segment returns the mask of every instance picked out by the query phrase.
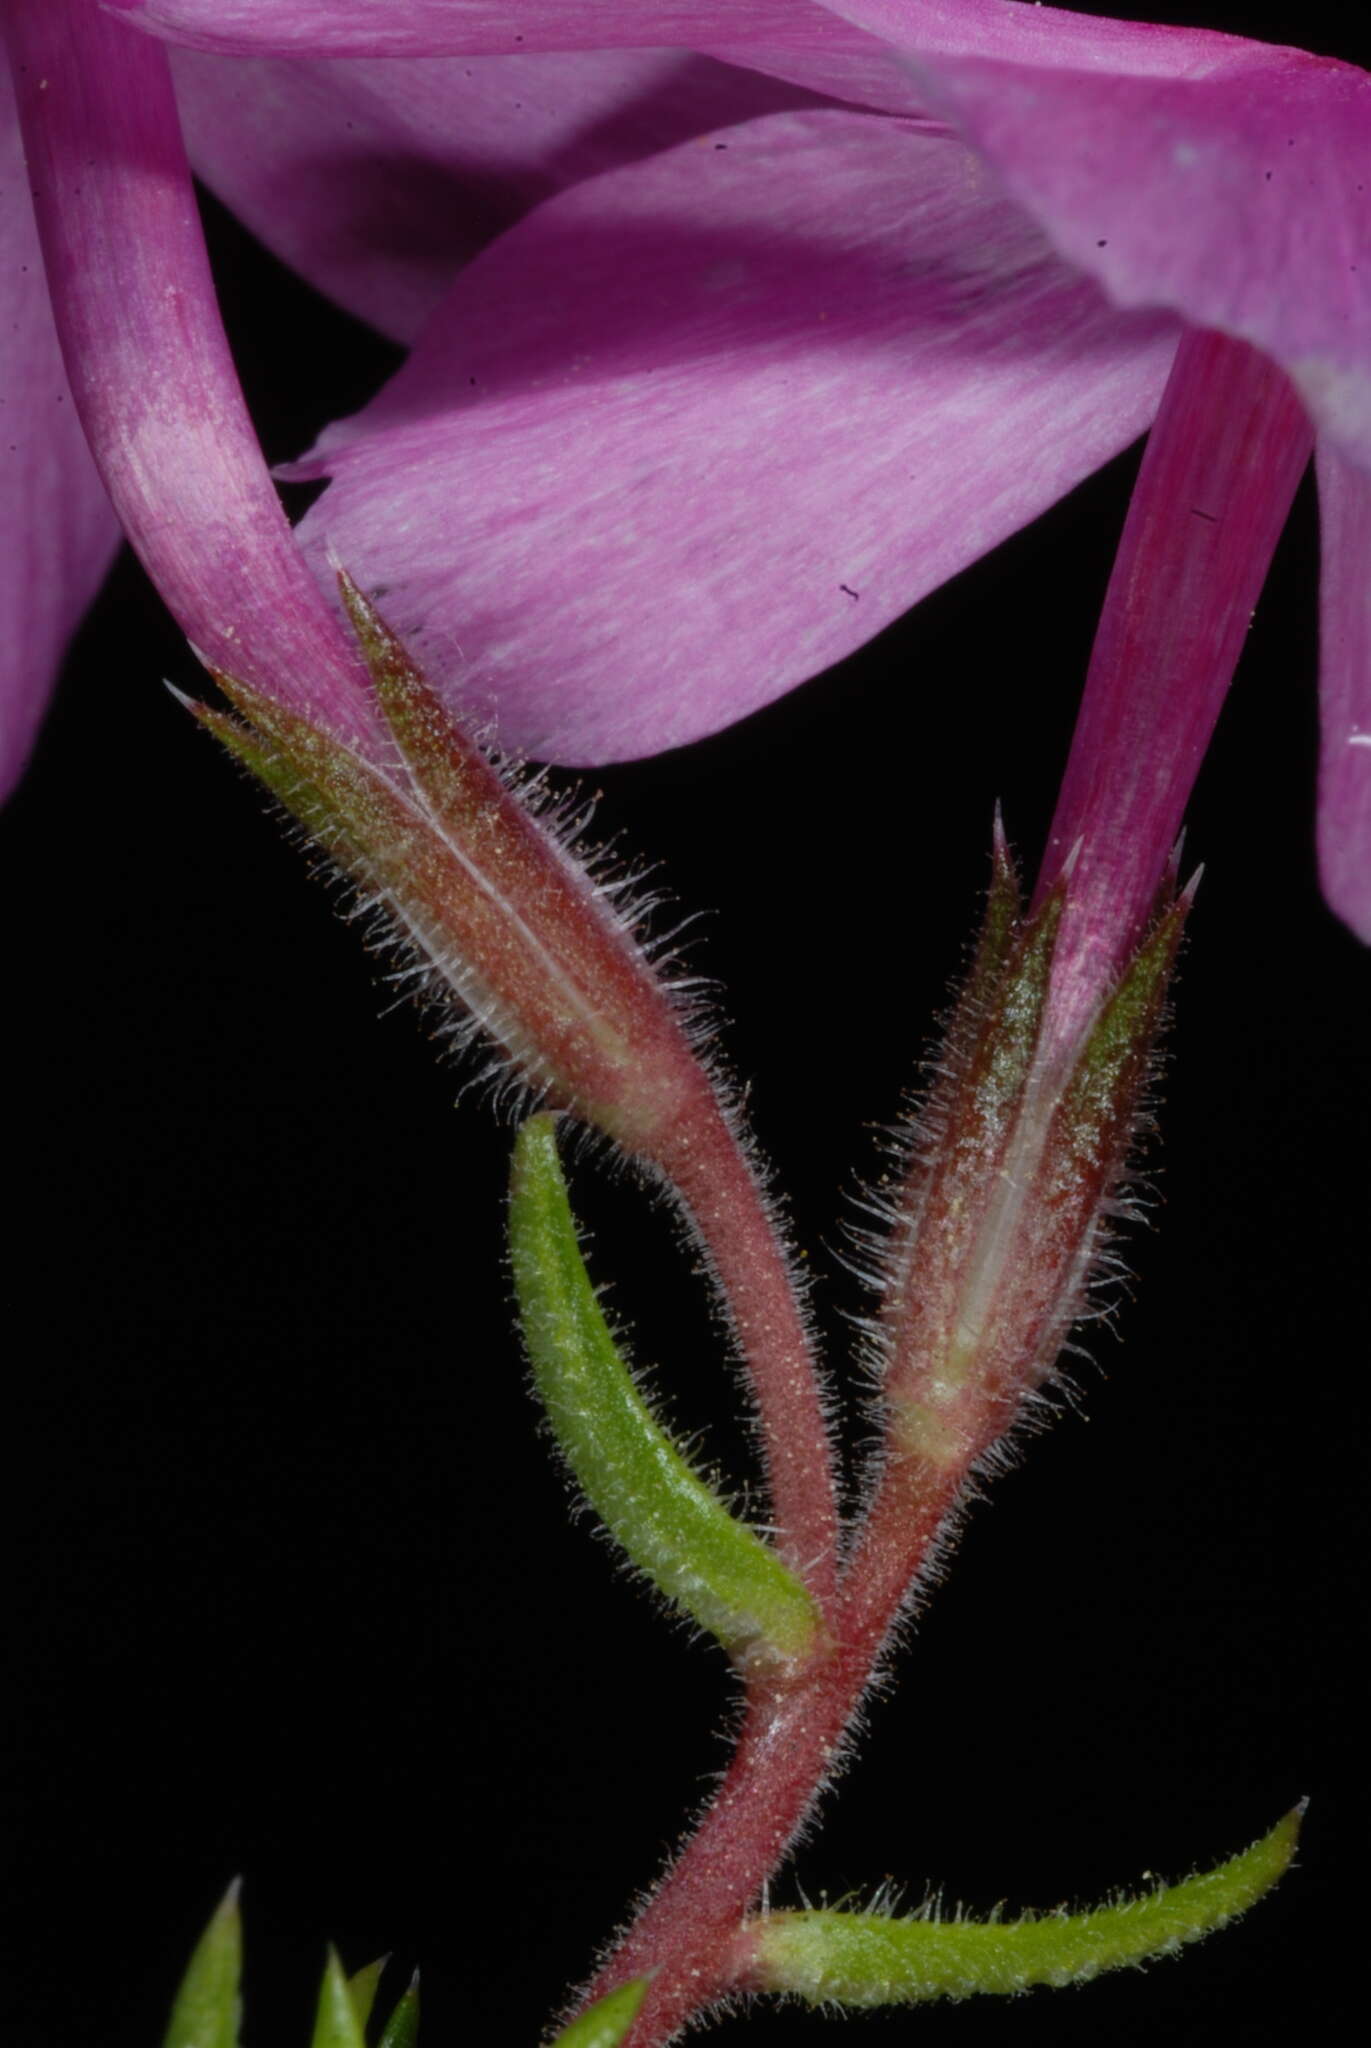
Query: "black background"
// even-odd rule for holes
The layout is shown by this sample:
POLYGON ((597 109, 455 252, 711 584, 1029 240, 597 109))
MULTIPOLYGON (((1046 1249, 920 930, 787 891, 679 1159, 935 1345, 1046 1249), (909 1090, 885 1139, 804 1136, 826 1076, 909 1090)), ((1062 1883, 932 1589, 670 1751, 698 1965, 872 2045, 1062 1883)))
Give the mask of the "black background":
MULTIPOLYGON (((723 1663, 669 1626, 566 1509, 511 1338, 500 1212, 511 1130, 457 1091, 405 1009, 382 1018, 366 958, 245 787, 156 684, 195 668, 126 558, 80 635, 34 769, 4 820, 11 978, 10 1377, 5 1409, 9 1669, 0 1698, 0 1842, 7 1867, 0 1992, 17 2040, 154 2048, 183 1958, 226 1880, 246 1875, 248 2044, 303 2043, 326 1937, 355 1965, 384 1949, 424 1967, 427 2041, 529 2042, 671 1844, 722 1758, 723 1663)), ((1349 1993, 1352 1866, 1367 1836, 1363 1704, 1348 1676, 1362 1651, 1367 956, 1321 905, 1313 869, 1316 512, 1306 491, 1283 546, 1191 814, 1191 850, 1207 867, 1177 998, 1153 1229, 1130 1240, 1137 1295, 1077 1375, 1085 1397, 978 1511, 858 1762, 797 1865, 811 1896, 898 1875, 984 1908, 1079 1897, 1230 1853, 1311 1794, 1302 1866, 1270 1904, 1180 1964, 1054 1996, 853 2021, 873 2041, 1046 2043, 1276 2041, 1349 1993)), ((680 904, 712 909, 694 957, 725 987, 726 1047, 791 1201, 835 1356, 857 1294, 834 1258, 841 1209, 913 1071, 975 915, 994 799, 1030 862, 1044 832, 1134 462, 1126 457, 839 670, 704 746, 596 775, 603 831, 660 860, 680 904)), ((270 456, 291 456, 389 370, 392 352, 307 293, 214 211, 211 232, 236 348, 270 456)), ((575 1185, 603 1273, 689 1426, 735 1468, 748 1462, 718 1341, 667 1219, 592 1168, 575 1185)), ((1206 21, 1355 57, 1332 8, 1203 14, 1206 21)), ((839 2022, 775 2011, 745 2021, 755 2045, 816 2039, 839 2022)))

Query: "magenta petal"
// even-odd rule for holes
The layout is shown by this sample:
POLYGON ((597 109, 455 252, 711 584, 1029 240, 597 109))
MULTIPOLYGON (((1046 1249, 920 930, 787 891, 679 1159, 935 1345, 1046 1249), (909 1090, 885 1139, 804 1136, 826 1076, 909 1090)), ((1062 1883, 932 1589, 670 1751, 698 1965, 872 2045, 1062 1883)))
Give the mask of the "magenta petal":
POLYGON ((1271 559, 1311 452, 1313 437, 1299 396, 1265 354, 1209 330, 1185 331, 1141 464, 1105 601, 1038 886, 1037 901, 1070 873, 1052 960, 1052 988, 1040 1048, 1072 1058, 1091 1017, 1133 952, 1153 915, 1195 780, 1240 657, 1271 559))
POLYGON ((502 54, 612 47, 703 47, 715 44, 766 41, 779 47, 837 49, 853 45, 853 31, 816 0, 104 0, 134 24, 193 47, 230 53, 425 56, 469 53, 502 54))
POLYGON ((1252 44, 1211 30, 1163 26, 1092 16, 1020 0, 822 0, 830 12, 899 50, 931 55, 985 57, 1050 68, 1175 78, 1204 73, 1252 44))
POLYGON ((750 712, 861 644, 930 589, 1029 520, 1148 424, 1175 341, 1169 321, 1121 317, 1050 252, 1030 221, 991 190, 963 146, 874 117, 826 110, 770 117, 579 187, 541 209, 469 266, 396 379, 361 416, 330 429, 299 473, 335 479, 300 531, 319 562, 330 546, 372 586, 444 687, 495 715, 503 738, 540 756, 578 762, 629 757, 693 739, 750 712))
POLYGON ((1037 218, 1062 254, 1098 280, 1123 308, 1162 307, 1259 347, 1289 374, 1319 426, 1358 462, 1371 467, 1371 77, 1347 65, 1254 44, 1229 43, 1228 54, 1205 76, 1170 78, 1042 69, 975 58, 919 57, 916 70, 930 97, 995 168, 1011 196, 1037 218))
POLYGON ((129 538, 186 634, 211 662, 333 728, 344 738, 365 736, 370 722, 362 668, 300 557, 262 459, 235 375, 220 320, 177 120, 165 51, 81 0, 9 0, 3 14, 53 309, 71 385, 88 441, 129 538))
POLYGON ((1322 880, 1329 903, 1362 939, 1371 944, 1371 477, 1324 445, 1317 456, 1322 548, 1321 611, 1321 749, 1318 833, 1322 880))
POLYGON ((0 614, 5 620, 5 657, 0 676, 0 799, 7 795, 23 769, 71 631, 97 589, 119 541, 118 525, 87 448, 62 365, 33 217, 9 78, 0 63, 0 278, 5 313, 0 325, 0 614))
POLYGON ((314 285, 394 338, 411 340, 464 261, 540 201, 587 176, 630 162, 704 131, 808 100, 805 90, 687 52, 613 50, 496 58, 401 60, 238 59, 177 50, 172 70, 189 151, 195 170, 254 232, 314 285))
POLYGON ((600 0, 544 0, 543 6, 512 11, 505 0, 407 0, 352 0, 308 6, 241 0, 238 6, 184 4, 186 0, 106 0, 127 10, 126 19, 195 49, 236 56, 418 58, 433 62, 456 56, 527 60, 540 54, 697 49, 823 95, 886 111, 917 112, 922 104, 908 66, 886 43, 839 20, 816 0, 741 0, 722 5, 700 0, 614 6, 600 0))

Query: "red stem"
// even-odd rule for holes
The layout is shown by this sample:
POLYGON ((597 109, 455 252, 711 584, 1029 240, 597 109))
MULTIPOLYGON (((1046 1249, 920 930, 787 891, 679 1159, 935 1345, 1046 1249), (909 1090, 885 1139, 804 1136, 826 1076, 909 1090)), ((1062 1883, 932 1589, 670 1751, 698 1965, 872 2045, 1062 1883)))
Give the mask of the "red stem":
MULTIPOLYGON (((887 1577, 876 1600, 866 1597, 876 1582, 845 1580, 848 1597, 841 1609, 837 1645, 791 1676, 750 1687, 738 1744, 723 1782, 682 1854, 590 1987, 586 2000, 597 1998, 632 1976, 652 1972, 652 1983, 629 2036, 630 2048, 657 2048, 730 1987, 735 1975, 739 1922, 802 1829, 832 1775, 854 1716, 912 1579, 904 1570, 897 1581, 887 1577)), ((950 1474, 916 1501, 903 1532, 926 1559, 959 1492, 961 1474, 950 1474)))
POLYGON ((831 1608, 837 1580, 838 1526, 833 1458, 813 1340, 800 1305, 795 1278, 757 1173, 712 1092, 703 1093, 654 1150, 656 1161, 671 1183, 709 1261, 754 1392, 778 1550, 827 1613, 831 1608))

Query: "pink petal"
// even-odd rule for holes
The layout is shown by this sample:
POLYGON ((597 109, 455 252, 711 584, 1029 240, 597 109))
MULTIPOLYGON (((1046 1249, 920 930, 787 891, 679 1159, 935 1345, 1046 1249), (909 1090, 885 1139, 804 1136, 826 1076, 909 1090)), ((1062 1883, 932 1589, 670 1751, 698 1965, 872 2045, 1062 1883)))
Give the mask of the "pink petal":
POLYGON ((85 443, 62 364, 37 240, 9 76, 0 64, 0 264, 4 309, 0 325, 0 613, 5 623, 5 657, 0 676, 0 799, 9 794, 25 764, 71 631, 94 595, 119 541, 118 525, 85 443))
POLYGON ((370 725, 361 666, 299 555, 262 459, 229 357, 178 127, 165 51, 81 0, 11 0, 0 15, 10 54, 53 310, 81 423, 125 530, 182 628, 212 662, 333 728, 343 739, 365 736, 370 725))
POLYGON ((1142 76, 1180 77, 1202 74, 1251 46, 1241 39, 1205 29, 1179 28, 1103 18, 1015 0, 822 0, 830 12, 898 49, 924 56, 976 56, 1045 67, 1142 76))
MULTIPOLYGON (((1121 26, 1041 13, 1043 56, 1032 63, 940 54, 953 41, 936 33, 947 0, 929 7, 881 0, 841 0, 844 15, 904 36, 926 95, 994 166, 1010 195, 1034 215, 1063 256, 1096 277, 1117 305, 1127 308, 1160 307, 1254 344, 1286 369, 1320 427, 1363 466, 1371 466, 1371 76, 1348 65, 1268 46, 1160 29, 1129 29, 1113 52, 1110 38, 1121 26)), ((999 50, 1004 37, 963 37, 962 47, 999 50)))
POLYGON ((104 0, 137 25, 196 49, 230 54, 382 58, 517 55, 623 49, 696 48, 822 94, 887 111, 917 112, 920 100, 907 66, 880 40, 839 20, 817 0, 635 0, 541 0, 541 4, 511 9, 508 0, 310 0, 310 4, 281 4, 281 0, 237 0, 237 4, 203 4, 203 0, 104 0))
POLYGON ((463 262, 537 203, 576 181, 712 129, 809 99, 805 90, 685 52, 624 50, 424 61, 222 57, 179 49, 172 60, 177 96, 194 169, 256 234, 319 289, 396 339, 411 340, 463 262))
POLYGON ((376 56, 429 56, 471 53, 500 54, 615 47, 705 47, 712 44, 766 41, 780 47, 838 50, 856 45, 855 33, 816 0, 104 0, 138 26, 193 47, 235 53, 376 56))
POLYGON ((1322 539, 1321 630, 1322 723, 1318 834, 1323 885, 1330 905, 1364 941, 1371 943, 1371 478, 1328 446, 1319 447, 1317 462, 1322 539))
POLYGON ((963 146, 874 117, 830 110, 773 116, 576 188, 541 209, 469 266, 394 382, 356 419, 330 429, 299 473, 336 479, 300 529, 318 560, 330 546, 367 581, 447 690, 496 714, 503 739, 541 756, 579 762, 623 758, 694 739, 769 701, 862 643, 926 592, 1025 523, 1146 427, 1175 342, 1171 322, 1113 314, 1095 287, 1058 263, 1028 220, 991 190, 963 146))

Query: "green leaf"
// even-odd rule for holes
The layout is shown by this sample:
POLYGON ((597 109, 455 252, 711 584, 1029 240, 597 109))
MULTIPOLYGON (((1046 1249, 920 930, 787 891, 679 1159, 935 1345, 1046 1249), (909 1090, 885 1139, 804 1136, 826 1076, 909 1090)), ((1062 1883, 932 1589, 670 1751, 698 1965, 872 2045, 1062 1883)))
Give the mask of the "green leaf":
POLYGON ((617 2048, 631 2026, 646 1994, 649 1982, 645 1977, 628 1981, 596 2002, 556 2036, 549 2048, 617 2048))
POLYGON ((242 1953, 241 1919, 238 1906, 239 1884, 235 1881, 214 1913, 191 1958, 174 2003, 163 2048, 238 2048, 241 2009, 240 1988, 242 1953))
POLYGON ((1302 1809, 1296 1809, 1250 1849, 1205 1874, 1077 1914, 1064 1910, 1010 1921, 925 1918, 822 1910, 777 1913, 755 1922, 751 1988, 792 1994, 811 2004, 868 2007, 987 1993, 1012 1994, 1037 1985, 1063 1986, 1181 1949, 1233 1920, 1264 1895, 1286 1871, 1295 1851, 1302 1809))
POLYGON ((542 1114, 527 1121, 515 1145, 510 1210, 511 1258, 524 1335, 537 1387, 561 1451, 587 1499, 635 1565, 672 1600, 734 1652, 796 1658, 813 1648, 818 1629, 818 1614, 807 1592, 766 1543, 733 1516, 719 1496, 693 1471, 644 1401, 610 1334, 582 1259, 558 1156, 553 1118, 542 1114))
POLYGON ((395 2007, 378 2043, 378 2048, 416 2048, 418 2038, 420 2010, 419 1977, 417 1970, 407 1989, 395 2007))
POLYGON ((365 2020, 336 1952, 330 1947, 321 1987, 311 2048, 365 2048, 365 2020))
POLYGON ((380 1979, 388 1958, 382 1956, 348 1978, 348 1991, 359 2022, 364 2029, 372 2012, 380 1979))

